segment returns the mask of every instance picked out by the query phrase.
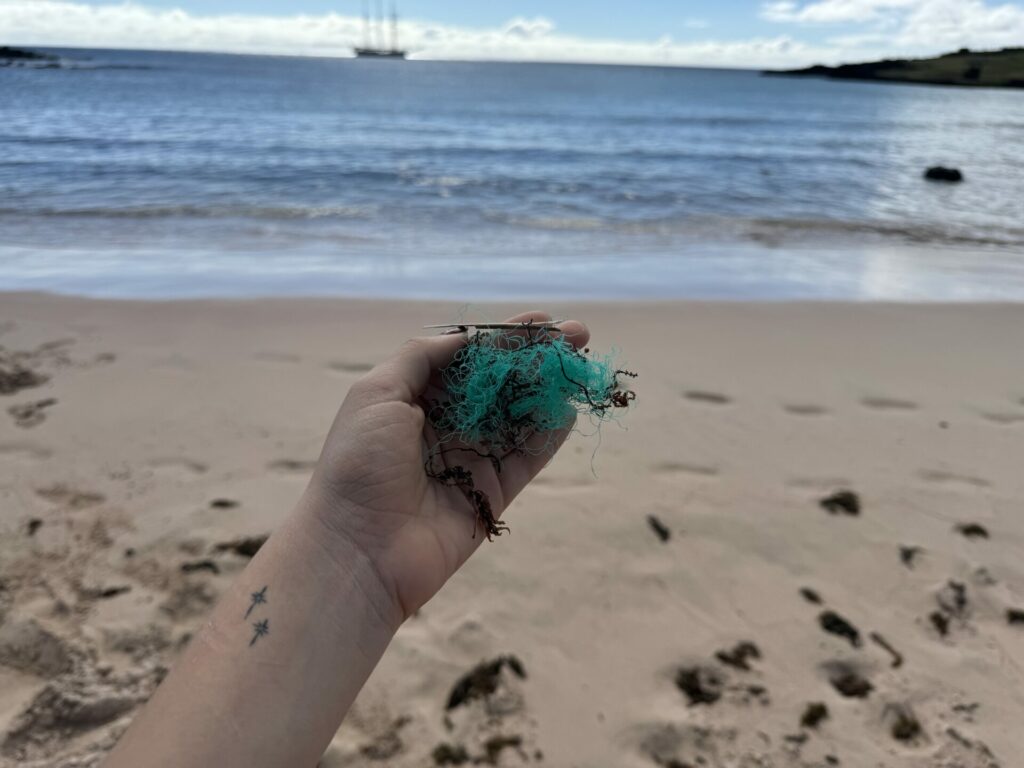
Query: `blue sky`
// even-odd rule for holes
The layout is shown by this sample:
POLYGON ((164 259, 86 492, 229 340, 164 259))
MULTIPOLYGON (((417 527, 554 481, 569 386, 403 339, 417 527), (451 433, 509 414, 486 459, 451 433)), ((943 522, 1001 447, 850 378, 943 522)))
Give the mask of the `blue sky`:
MULTIPOLYGON (((400 0, 402 39, 415 58, 571 61, 640 64, 747 67, 794 66, 874 59, 883 56, 928 55, 963 47, 990 48, 1024 44, 1024 0, 687 0, 559 0, 400 0)), ((5 42, 30 45, 142 48, 334 56, 351 55, 351 46, 361 41, 361 0, 9 0, 0 0, 0 35, 5 42)))
MULTIPOLYGON (((555 2, 540 0, 399 0, 398 7, 403 16, 447 24, 478 27, 498 26, 515 17, 551 19, 560 30, 583 36, 629 39, 654 39, 666 34, 682 39, 706 36, 706 32, 694 28, 693 20, 709 21, 726 33, 747 36, 755 34, 759 28, 771 32, 757 17, 759 4, 753 0, 691 0, 687 2, 668 0, 632 0, 628 2, 605 0, 562 0, 555 2)), ((301 0, 294 2, 270 0, 155 0, 146 4, 154 7, 181 8, 197 13, 245 13, 275 15, 340 13, 361 14, 362 0, 301 0)), ((390 7, 390 0, 385 0, 385 8, 390 7)))

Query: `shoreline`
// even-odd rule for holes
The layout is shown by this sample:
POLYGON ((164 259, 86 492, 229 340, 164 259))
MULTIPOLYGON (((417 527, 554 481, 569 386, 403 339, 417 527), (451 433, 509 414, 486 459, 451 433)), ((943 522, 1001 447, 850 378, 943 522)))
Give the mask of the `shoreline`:
POLYGON ((461 253, 446 256, 397 254, 367 249, 357 255, 284 249, 254 253, 212 250, 176 251, 171 262, 162 263, 167 254, 128 249, 122 252, 71 251, 18 247, 1 248, 0 293, 37 291, 101 299, 332 298, 389 300, 508 301, 812 301, 870 303, 999 303, 1024 301, 1024 261, 1012 250, 875 244, 851 245, 704 242, 659 254, 606 245, 605 255, 575 250, 556 257, 538 254, 507 256, 461 253))

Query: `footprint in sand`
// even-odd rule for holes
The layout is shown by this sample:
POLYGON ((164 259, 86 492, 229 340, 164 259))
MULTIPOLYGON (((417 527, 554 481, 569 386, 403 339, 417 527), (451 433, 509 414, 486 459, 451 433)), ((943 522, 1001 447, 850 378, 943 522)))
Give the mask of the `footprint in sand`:
POLYGON ((861 399, 861 405, 869 409, 885 411, 912 411, 918 408, 917 403, 907 400, 883 396, 870 396, 861 399))
POLYGON ((0 443, 0 460, 4 460, 8 459, 18 461, 41 461, 49 458, 54 454, 50 449, 28 442, 15 442, 13 443, 0 443))
POLYGON ((827 415, 830 411, 825 407, 813 404, 806 404, 795 403, 791 404, 785 404, 782 406, 784 411, 789 414, 798 416, 811 417, 827 415))
POLYGON ((11 406, 6 410, 14 420, 15 426, 26 429, 33 428, 44 422, 46 418, 45 410, 58 403, 57 398, 47 398, 40 400, 11 406))
POLYGON ((716 466, 691 463, 675 462, 663 462, 654 465, 650 468, 657 474, 661 474, 673 476, 680 475, 686 475, 702 477, 717 477, 721 471, 716 466))
POLYGON ((372 363, 345 361, 330 361, 326 367, 330 372, 343 375, 360 375, 369 371, 374 367, 372 363))
POLYGON ((1024 423, 1024 414, 1014 413, 981 413, 982 417, 986 420, 996 424, 1009 426, 1011 425, 1024 423))
POLYGON ((165 457, 152 460, 148 465, 155 470, 163 472, 191 475, 199 475, 204 474, 208 471, 209 467, 205 464, 201 462, 182 457, 165 457))
POLYGON ((986 488, 991 486, 990 482, 982 478, 972 475, 960 474, 942 470, 923 469, 918 472, 918 476, 923 480, 930 483, 965 486, 975 488, 986 488))
POLYGON ((267 465, 270 470, 280 473, 289 474, 303 474, 312 472, 318 461, 311 460, 279 459, 272 462, 267 465))
POLYGON ((570 477, 555 475, 549 475, 541 474, 531 483, 541 489, 550 492, 561 492, 566 493, 585 491, 595 483, 591 476, 584 476, 570 477))
POLYGON ((786 485, 791 488, 803 491, 831 491, 837 488, 849 487, 853 484, 848 478, 838 477, 794 477, 787 480, 786 485))
POLYGON ((301 358, 298 354, 272 351, 263 351, 255 353, 254 358, 262 362, 281 363, 286 363, 293 364, 301 362, 301 358))
POLYGON ((720 393, 704 390, 688 390, 683 393, 683 397, 692 402, 700 403, 705 405, 722 406, 731 404, 734 401, 728 396, 720 393))
POLYGON ((35 490, 36 495, 48 501, 73 510, 83 509, 101 504, 106 500, 105 496, 99 493, 79 490, 62 484, 57 484, 35 490))

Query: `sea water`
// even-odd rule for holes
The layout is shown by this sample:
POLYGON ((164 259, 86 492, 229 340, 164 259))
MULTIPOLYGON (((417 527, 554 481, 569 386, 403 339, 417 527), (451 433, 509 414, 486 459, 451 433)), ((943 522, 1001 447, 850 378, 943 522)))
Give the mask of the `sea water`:
POLYGON ((500 297, 950 299, 1024 299, 1024 91, 933 87, 768 77, 752 71, 607 66, 366 60, 113 51, 63 50, 59 69, 0 68, 0 290, 40 289, 108 296, 167 296, 321 294, 482 299, 500 297), (956 165, 966 176, 961 185, 925 181, 922 171, 934 164, 956 165))

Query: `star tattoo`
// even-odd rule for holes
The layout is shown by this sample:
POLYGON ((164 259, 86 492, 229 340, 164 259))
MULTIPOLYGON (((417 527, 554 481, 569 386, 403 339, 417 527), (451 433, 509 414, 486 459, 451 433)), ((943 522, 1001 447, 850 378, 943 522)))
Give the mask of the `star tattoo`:
POLYGON ((253 637, 249 645, 253 646, 257 640, 269 634, 269 620, 264 620, 253 623, 254 633, 253 637))
POLYGON ((265 604, 267 603, 266 594, 268 586, 265 586, 257 592, 251 593, 251 603, 246 613, 244 618, 248 618, 257 605, 265 604))

